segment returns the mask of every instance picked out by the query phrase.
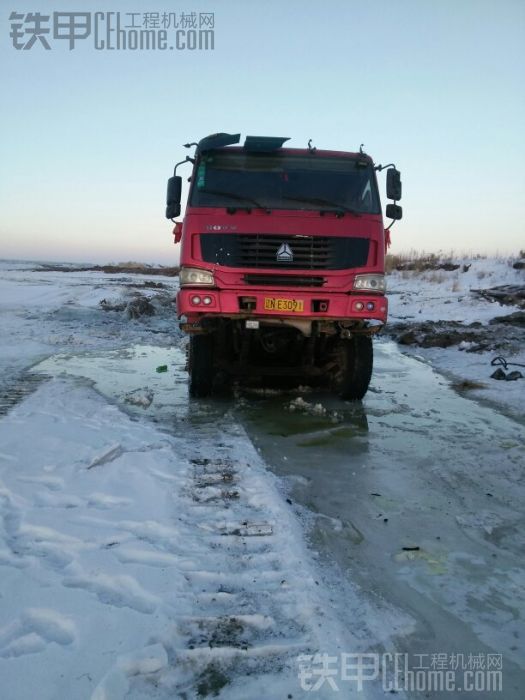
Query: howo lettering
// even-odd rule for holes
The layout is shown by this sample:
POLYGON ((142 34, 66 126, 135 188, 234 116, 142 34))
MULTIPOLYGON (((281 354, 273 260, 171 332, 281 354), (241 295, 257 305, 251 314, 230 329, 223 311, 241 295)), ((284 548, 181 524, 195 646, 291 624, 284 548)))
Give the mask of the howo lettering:
POLYGON ((217 133, 185 147, 195 147, 195 154, 178 163, 168 185, 166 217, 173 220, 181 214, 182 178, 175 174, 178 167, 189 162, 193 167, 184 222, 175 222, 175 243, 181 241, 180 289, 176 302, 182 329, 190 334, 189 367, 191 396, 203 397, 235 381, 258 384, 300 382, 327 385, 344 399, 361 399, 368 389, 373 367, 372 336, 382 328, 387 318, 387 299, 385 293, 385 253, 389 233, 384 227, 375 172, 387 169, 386 196, 394 202, 386 206, 386 215, 393 221, 402 217, 400 172, 393 165, 379 166, 362 149, 358 153, 305 148, 283 148, 287 138, 247 136, 241 148, 239 134, 217 133))

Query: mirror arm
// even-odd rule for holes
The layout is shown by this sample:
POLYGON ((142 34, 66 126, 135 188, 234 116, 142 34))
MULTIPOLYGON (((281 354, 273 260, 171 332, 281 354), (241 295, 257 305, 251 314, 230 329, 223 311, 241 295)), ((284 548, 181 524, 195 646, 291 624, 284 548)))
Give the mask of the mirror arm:
POLYGON ((380 172, 383 170, 391 168, 397 169, 394 163, 389 163, 391 164, 384 165, 384 166, 380 164, 375 166, 374 168, 375 170, 380 172))
POLYGON ((389 225, 383 230, 388 231, 389 231, 394 224, 395 224, 396 220, 397 219, 392 219, 389 225))
POLYGON ((194 163, 195 161, 195 159, 190 157, 191 156, 186 156, 186 157, 184 160, 177 163, 174 168, 174 177, 176 174, 177 168, 181 165, 182 165, 188 162, 194 163))

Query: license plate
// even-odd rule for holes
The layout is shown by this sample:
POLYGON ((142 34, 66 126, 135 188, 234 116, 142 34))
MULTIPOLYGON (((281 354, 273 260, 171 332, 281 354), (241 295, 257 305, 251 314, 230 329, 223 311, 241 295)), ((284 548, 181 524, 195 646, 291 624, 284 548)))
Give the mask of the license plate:
POLYGON ((295 313, 301 313, 304 309, 304 301, 296 299, 274 298, 264 298, 264 309, 271 311, 279 311, 295 313))

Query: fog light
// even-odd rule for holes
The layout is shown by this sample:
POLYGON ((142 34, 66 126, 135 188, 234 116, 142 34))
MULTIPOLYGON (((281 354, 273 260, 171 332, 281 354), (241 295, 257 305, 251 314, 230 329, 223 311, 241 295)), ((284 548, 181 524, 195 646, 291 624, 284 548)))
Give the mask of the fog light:
POLYGON ((354 306, 354 308, 358 311, 359 311, 363 310, 364 306, 365 305, 361 302, 356 302, 354 306))
POLYGON ((191 298, 191 303, 195 305, 199 305, 201 302, 201 297, 196 295, 192 297, 191 298))
POLYGON ((366 306, 367 310, 371 310, 370 311, 374 310, 375 306, 373 302, 368 302, 366 306))
POLYGON ((212 298, 208 296, 205 296, 202 301, 203 301, 203 304, 208 305, 210 305, 212 302, 212 298))

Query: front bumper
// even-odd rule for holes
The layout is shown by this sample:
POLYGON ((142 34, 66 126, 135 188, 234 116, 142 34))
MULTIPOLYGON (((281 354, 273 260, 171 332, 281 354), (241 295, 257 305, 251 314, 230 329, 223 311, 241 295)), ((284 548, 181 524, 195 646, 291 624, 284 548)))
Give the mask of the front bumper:
POLYGON ((319 289, 308 291, 262 289, 223 290, 201 287, 189 288, 185 287, 177 294, 177 313, 180 318, 183 314, 189 323, 197 323, 205 317, 252 318, 281 318, 307 320, 367 321, 372 320, 386 323, 388 308, 388 300, 383 294, 339 293, 330 293, 319 289), (290 308, 277 311, 265 308, 265 300, 270 298, 290 301, 290 308), (203 301, 206 296, 211 301, 205 305, 203 301), (291 311, 292 305, 303 310, 291 311), (194 297, 200 297, 200 303, 195 303, 194 297))

